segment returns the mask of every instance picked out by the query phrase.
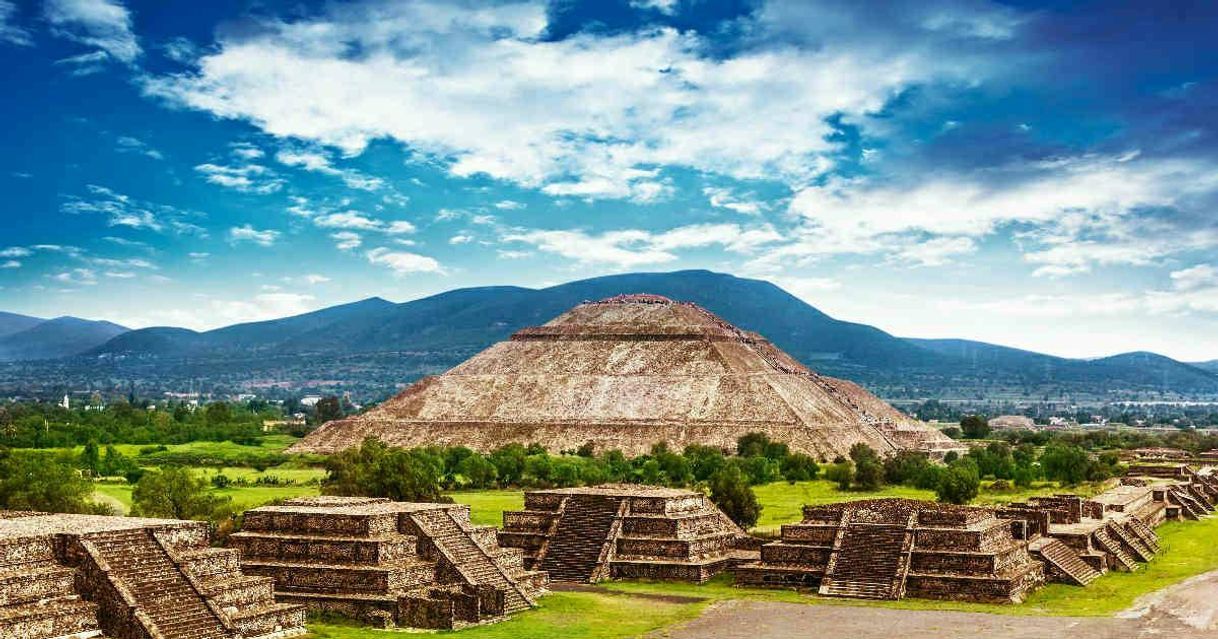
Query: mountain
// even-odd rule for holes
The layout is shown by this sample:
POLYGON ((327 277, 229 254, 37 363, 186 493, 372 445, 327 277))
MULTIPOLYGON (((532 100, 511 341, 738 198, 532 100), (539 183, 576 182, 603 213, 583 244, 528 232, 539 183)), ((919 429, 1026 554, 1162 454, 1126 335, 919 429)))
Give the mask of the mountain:
POLYGON ((491 287, 460 289, 397 305, 376 298, 285 319, 234 326, 200 334, 162 328, 134 330, 100 347, 94 354, 180 356, 255 351, 344 353, 406 350, 481 349, 524 327, 543 323, 581 302, 642 291, 703 305, 728 321, 772 337, 774 342, 803 361, 842 360, 859 365, 930 364, 940 359, 937 355, 870 326, 836 320, 768 282, 703 271, 685 271, 673 273, 641 273, 592 278, 538 290, 516 287, 491 287))
POLYGON ((28 328, 7 335, 0 339, 0 361, 56 359, 76 355, 97 347, 128 331, 125 327, 110 322, 89 320, 66 316, 38 322, 28 328))
POLYGON ((633 273, 587 279, 541 289, 504 286, 459 289, 399 304, 373 298, 282 319, 241 324, 204 332, 164 327, 122 332, 47 373, 22 372, 35 381, 41 373, 88 381, 127 379, 165 386, 184 380, 207 380, 228 389, 248 388, 242 384, 288 384, 297 389, 356 388, 365 396, 379 396, 422 375, 444 371, 523 327, 541 324, 579 303, 629 293, 652 293, 701 305, 737 326, 765 335, 780 348, 816 370, 862 383, 889 398, 1105 398, 1218 396, 1218 371, 1149 353, 1131 353, 1090 360, 1065 358, 970 340, 900 338, 868 325, 837 320, 768 282, 701 270, 664 273, 633 273))
POLYGON ((10 335, 32 328, 38 324, 44 322, 44 319, 27 316, 13 313, 0 312, 0 340, 10 335))
POLYGON ((1211 372, 1218 373, 1218 360, 1210 360, 1212 361, 1194 363, 1193 365, 1197 367, 1211 372))
POLYGON ((1100 382, 1115 388, 1154 388, 1205 392, 1218 387, 1218 371, 1208 370, 1202 366, 1184 363, 1155 353, 1133 352, 1093 359, 1070 359, 981 342, 958 339, 926 339, 906 338, 909 342, 955 359, 972 369, 996 377, 1001 376, 1031 378, 1072 383, 1100 382))

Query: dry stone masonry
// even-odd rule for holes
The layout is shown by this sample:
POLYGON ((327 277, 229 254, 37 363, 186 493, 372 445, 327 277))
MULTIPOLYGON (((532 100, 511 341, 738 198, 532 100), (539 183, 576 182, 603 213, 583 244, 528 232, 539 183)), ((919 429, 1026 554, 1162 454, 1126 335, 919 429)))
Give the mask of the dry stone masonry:
POLYGON ((899 449, 920 449, 937 456, 961 447, 940 432, 911 419, 853 383, 823 376, 811 371, 759 335, 743 331, 698 306, 652 295, 630 295, 581 304, 543 325, 522 330, 442 375, 427 377, 369 412, 326 424, 288 450, 297 453, 331 453, 357 445, 370 435, 394 446, 461 445, 486 452, 508 442, 540 443, 552 451, 573 450, 590 442, 599 450, 619 449, 628 455, 646 453, 655 442, 664 441, 677 448, 694 443, 733 449, 739 436, 756 430, 824 461, 847 454, 853 444, 864 443, 883 454, 899 449))
POLYGON ((452 628, 496 619, 532 607, 547 585, 546 573, 525 569, 521 550, 498 547, 495 528, 472 526, 467 505, 393 502, 386 499, 324 496, 298 499, 246 511, 242 532, 230 536, 230 544, 241 550, 245 572, 273 578, 277 600, 304 604, 312 610, 344 615, 383 627, 452 628))
POLYGON ((304 634, 305 608, 273 601, 271 580, 242 574, 236 551, 210 548, 207 524, 199 522, 64 514, 0 513, 0 639, 46 639, 69 636, 80 638, 107 636, 116 639, 244 639, 285 637, 304 634))
POLYGON ((1010 521, 998 518, 991 510, 892 498, 805 507, 803 522, 781 527, 781 540, 762 546, 760 560, 733 569, 738 586, 815 588, 821 595, 877 599, 926 598, 994 602, 1017 602, 1044 582, 1043 566, 1029 555, 1027 542, 1015 535, 1010 521))
POLYGON ((628 485, 604 485, 595 487, 526 491, 524 511, 504 513, 504 528, 499 534, 499 544, 523 550, 525 565, 547 571, 552 581, 590 583, 609 578, 645 578, 703 582, 731 565, 756 556, 751 539, 701 493, 675 489, 628 485))

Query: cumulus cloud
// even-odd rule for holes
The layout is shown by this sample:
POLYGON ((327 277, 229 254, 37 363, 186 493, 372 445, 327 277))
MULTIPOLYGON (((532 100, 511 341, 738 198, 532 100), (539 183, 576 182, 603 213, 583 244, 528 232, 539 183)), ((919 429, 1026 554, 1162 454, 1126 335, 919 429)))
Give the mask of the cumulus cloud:
POLYGON ((283 188, 285 181, 268 168, 264 166, 252 163, 240 165, 227 165, 211 163, 204 163, 193 167, 210 183, 243 192, 259 194, 268 194, 276 192, 283 188))
POLYGON ((106 56, 124 64, 133 64, 141 53, 141 48, 133 32, 131 14, 123 4, 110 0, 45 0, 44 15, 55 35, 96 49, 106 56))
POLYGON ((395 251, 381 247, 369 251, 364 255, 371 264, 387 267, 397 275, 404 275, 416 273, 437 273, 441 274, 445 272, 441 264, 433 258, 415 253, 403 251, 395 251))
POLYGON ((94 270, 86 268, 76 268, 50 275, 51 279, 62 284, 69 285, 84 285, 91 286, 97 284, 97 276, 94 270))
POLYGON ((712 207, 722 208, 746 215, 757 215, 761 213, 762 207, 761 203, 750 199, 743 199, 735 193, 732 189, 720 187, 707 187, 702 190, 712 207))
POLYGON ((1218 266, 1210 264, 1199 264, 1191 267, 1171 272, 1170 277, 1173 285, 1176 289, 1188 291, 1213 286, 1218 288, 1218 266))
POLYGON ((137 138, 129 136, 120 136, 116 141, 118 152, 135 153, 140 154, 153 159, 160 160, 165 160, 164 156, 160 151, 137 138))
POLYGON ((347 251, 355 249, 362 245, 362 236, 357 233, 349 231, 342 231, 331 234, 331 238, 336 241, 336 247, 340 250, 347 251))
POLYGON ((249 242, 261 246, 268 247, 273 245, 281 234, 279 231, 271 230, 261 230, 255 229, 251 224, 246 224, 239 227, 233 227, 229 229, 228 238, 230 242, 234 243, 249 242))
POLYGON ((704 54, 706 42, 695 34, 660 28, 613 35, 584 33, 556 41, 539 38, 547 25, 544 2, 516 2, 474 9, 459 4, 423 1, 334 6, 324 15, 291 22, 267 21, 261 28, 222 38, 217 52, 200 58, 195 72, 149 78, 145 90, 175 103, 254 124, 273 136, 299 139, 358 155, 372 139, 399 141, 422 157, 441 159, 455 176, 483 174, 560 196, 632 199, 645 202, 665 198, 672 188, 660 174, 663 167, 684 167, 743 178, 776 178, 800 185, 831 167, 831 116, 861 116, 879 109, 904 88, 920 83, 971 79, 971 74, 931 55, 875 54, 866 49, 757 46, 722 59, 704 54))
POLYGON ((384 185, 384 181, 379 178, 366 175, 358 171, 350 169, 341 169, 334 167, 328 155, 322 151, 293 149, 283 149, 276 154, 276 160, 285 165, 299 168, 309 171, 340 177, 349 188, 370 191, 380 190, 384 185))
POLYGON ((411 222, 403 220, 391 221, 387 222, 369 217, 359 212, 351 210, 347 211, 318 215, 312 218, 315 225, 321 228, 332 229, 346 229, 352 231, 377 232, 393 235, 414 233, 417 229, 411 222))
POLYGON ((735 224, 700 224, 679 227, 660 233, 636 229, 609 231, 594 235, 580 230, 515 230, 505 234, 500 240, 506 243, 518 242, 533 245, 537 250, 589 264, 606 264, 622 268, 669 262, 679 259, 674 251, 719 245, 729 251, 747 254, 761 247, 781 240, 782 236, 769 224, 747 229, 735 224))
POLYGON ((319 274, 307 274, 301 278, 309 285, 315 285, 330 282, 332 278, 319 274))

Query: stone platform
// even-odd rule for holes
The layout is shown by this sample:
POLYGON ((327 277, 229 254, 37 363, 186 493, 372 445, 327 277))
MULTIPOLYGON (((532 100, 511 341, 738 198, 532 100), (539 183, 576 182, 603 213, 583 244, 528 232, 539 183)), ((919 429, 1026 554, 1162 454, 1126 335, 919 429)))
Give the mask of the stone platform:
POLYGON ((546 591, 546 574, 525 569, 521 551, 498 547, 494 528, 471 525, 468 505, 392 502, 385 499, 323 496, 289 500, 281 505, 260 507, 246 512, 242 531, 231 536, 229 544, 242 551, 244 571, 274 579, 276 599, 305 605, 311 609, 355 618, 381 627, 450 628, 494 620, 535 605, 536 599, 546 591))
POLYGON ((304 634, 305 608, 273 601, 271 580, 242 574, 235 551, 210 548, 208 526, 203 522, 64 514, 0 513, 0 634, 2 638, 38 639, 105 636, 120 639, 245 639, 283 637, 304 634))
POLYGON ((523 550, 525 565, 547 571, 553 581, 590 583, 609 578, 645 578, 703 582, 731 565, 756 557, 751 539, 701 493, 686 490, 630 485, 605 485, 593 487, 529 491, 525 493, 525 511, 504 513, 504 528, 499 534, 499 544, 523 550))
POLYGON ((781 527, 781 540, 762 546, 760 560, 733 569, 738 586, 815 588, 821 595, 877 599, 898 599, 906 597, 994 602, 1017 602, 1044 582, 1043 565, 1030 557, 1027 541, 1013 534, 1012 522, 996 517, 991 510, 893 498, 850 502, 804 508, 803 522, 781 527))

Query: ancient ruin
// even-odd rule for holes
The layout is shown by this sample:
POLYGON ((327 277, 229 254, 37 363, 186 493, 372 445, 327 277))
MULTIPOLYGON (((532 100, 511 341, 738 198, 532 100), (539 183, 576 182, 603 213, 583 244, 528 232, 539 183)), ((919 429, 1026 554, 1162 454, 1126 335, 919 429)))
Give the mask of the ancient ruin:
POLYGON ((368 413, 327 423, 288 450, 294 453, 330 453, 356 445, 370 435, 395 446, 462 445, 486 452, 507 442, 540 443, 553 452, 572 450, 590 442, 599 450, 619 449, 628 455, 639 455, 661 440, 677 448, 694 443, 733 449, 738 437, 755 430, 824 461, 846 454, 855 443, 864 443, 883 454, 899 449, 923 449, 936 456, 959 447, 948 437, 908 417, 856 385, 814 373, 759 335, 737 328, 698 306, 652 295, 630 295, 581 304, 541 326, 523 329, 442 375, 424 378, 368 413))
POLYGON ((271 580, 241 573, 236 550, 210 548, 208 526, 201 522, 84 515, 0 512, 0 637, 27 639, 109 637, 116 639, 246 639, 283 637, 304 634, 305 608, 273 601, 271 580))
POLYGON ((992 602, 1017 602, 1045 581, 1043 566, 1029 555, 1028 545, 1009 520, 997 518, 992 510, 893 498, 804 507, 803 522, 782 526, 781 540, 762 546, 760 560, 733 568, 737 585, 811 588, 826 596, 884 599, 912 597, 992 602))
POLYGON ((273 578, 276 599, 306 605, 309 609, 343 615, 383 627, 450 628, 500 619, 509 614, 531 608, 546 589, 546 573, 526 569, 520 549, 498 547, 495 528, 471 525, 468 505, 394 502, 385 499, 323 496, 298 499, 246 511, 243 530, 230 536, 230 544, 242 551, 242 568, 248 573, 273 578))
POLYGON ((546 571, 553 581, 590 583, 609 578, 644 578, 704 582, 730 565, 757 556, 750 537, 700 493, 686 490, 632 485, 605 485, 594 487, 526 491, 524 511, 504 513, 504 528, 499 534, 500 545, 523 549, 525 566, 546 571))

